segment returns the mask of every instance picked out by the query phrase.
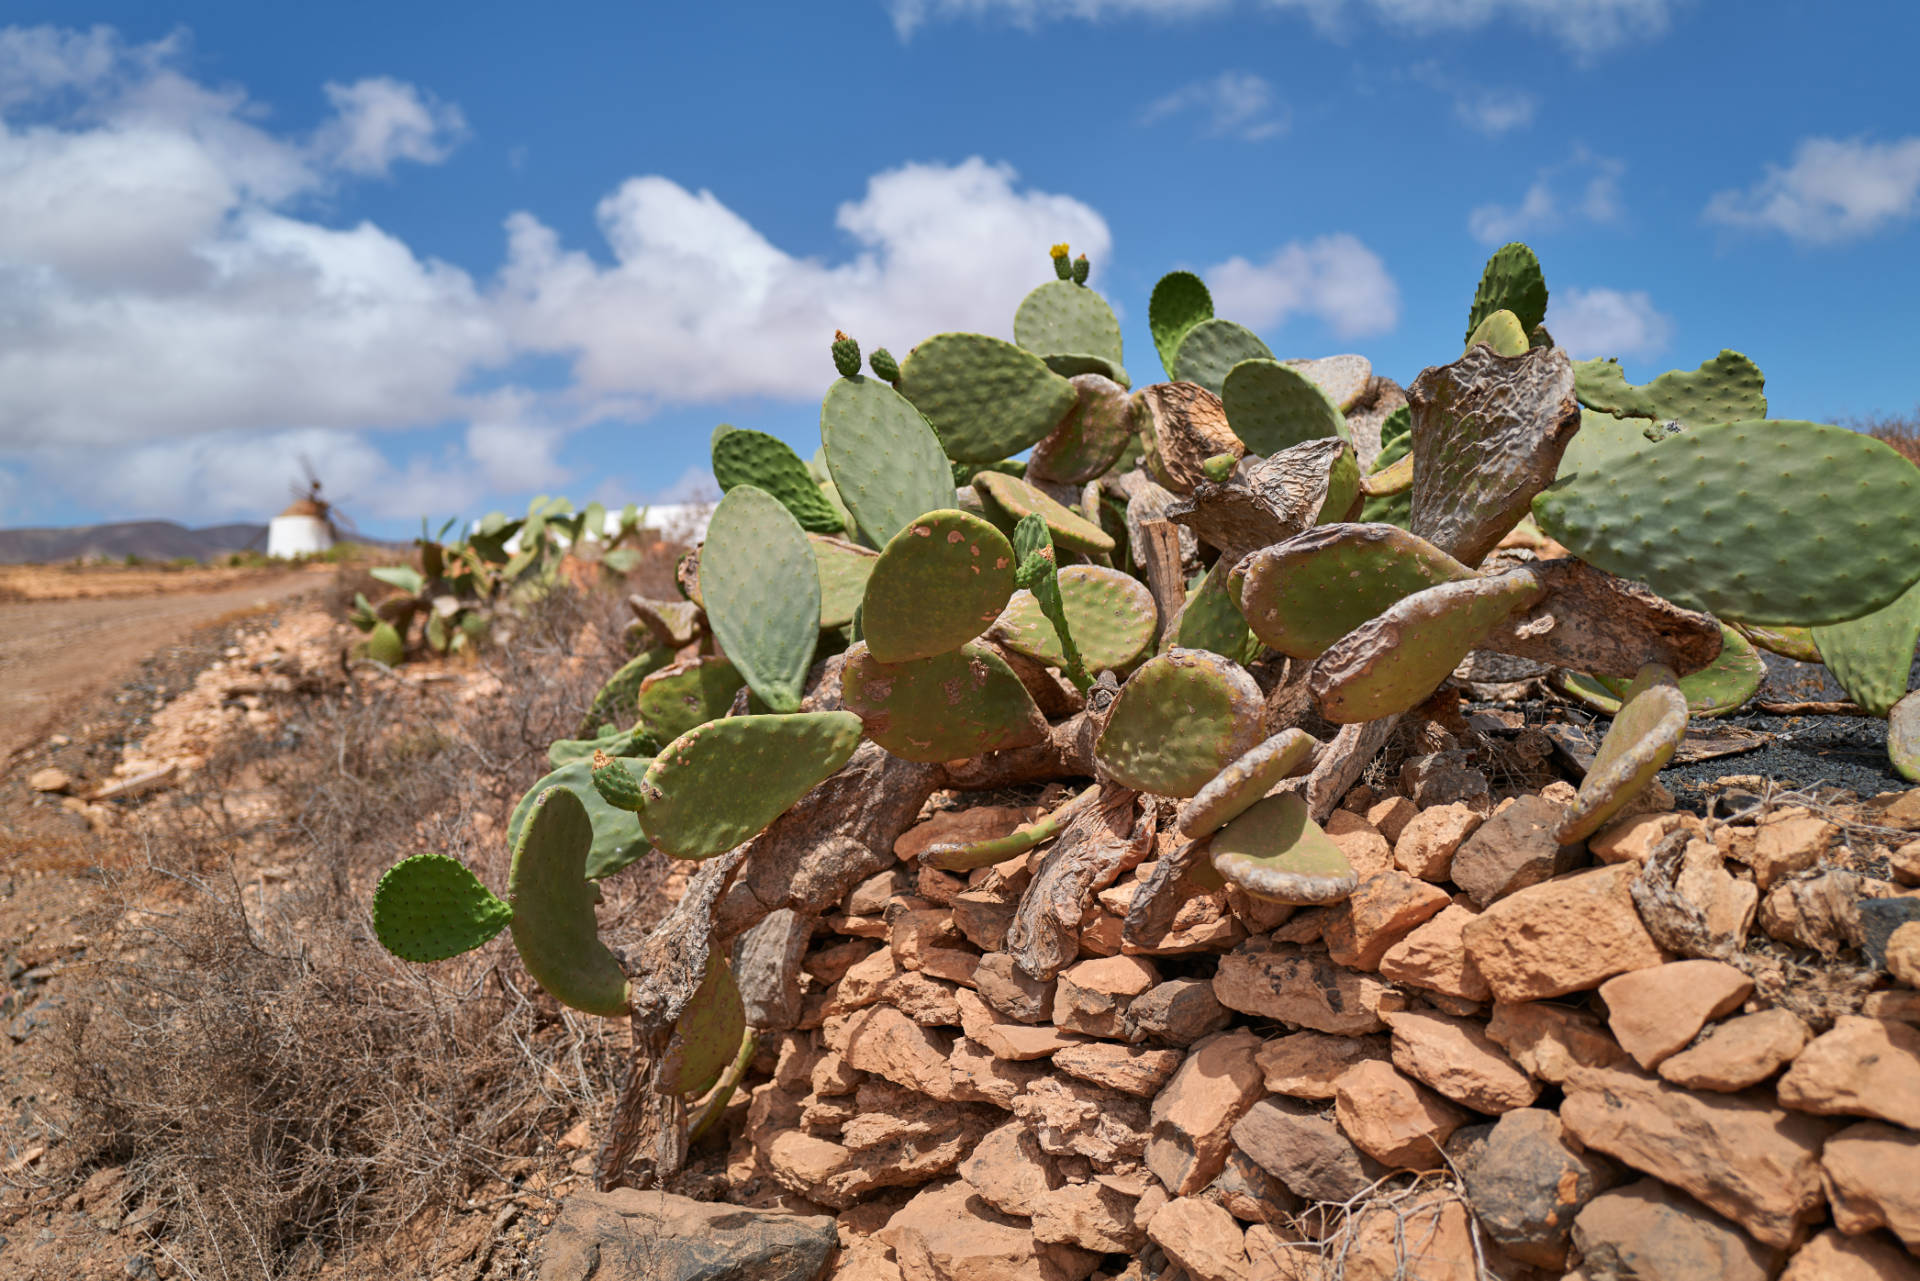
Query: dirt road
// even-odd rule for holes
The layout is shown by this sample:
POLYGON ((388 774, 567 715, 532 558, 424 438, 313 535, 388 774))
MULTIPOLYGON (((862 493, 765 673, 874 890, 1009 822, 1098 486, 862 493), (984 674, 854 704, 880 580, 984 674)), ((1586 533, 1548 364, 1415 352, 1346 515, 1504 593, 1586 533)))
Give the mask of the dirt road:
POLYGON ((325 586, 327 575, 295 571, 220 589, 106 599, 72 599, 0 604, 0 762, 55 731, 58 720, 91 696, 114 685, 146 657, 203 625, 325 586))

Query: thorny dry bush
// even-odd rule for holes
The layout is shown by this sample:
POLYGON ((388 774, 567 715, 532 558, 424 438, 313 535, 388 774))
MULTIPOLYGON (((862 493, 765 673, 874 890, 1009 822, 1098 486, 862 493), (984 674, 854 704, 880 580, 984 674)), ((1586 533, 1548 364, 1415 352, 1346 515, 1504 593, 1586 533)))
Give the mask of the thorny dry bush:
POLYGON ((1920 407, 1905 417, 1875 416, 1850 425, 1888 444, 1916 464, 1920 464, 1920 407))
MULTIPOLYGON (((562 1173, 552 1140, 609 1098, 624 1058, 624 1029, 570 1014, 532 987, 505 937, 469 956, 427 968, 393 960, 373 939, 367 907, 376 877, 399 856, 433 849, 463 859, 496 888, 506 881, 505 819, 518 795, 546 770, 545 745, 573 734, 600 681, 620 662, 621 596, 562 588, 515 629, 514 639, 450 670, 496 677, 499 693, 463 706, 454 691, 479 682, 403 680, 363 667, 283 705, 283 735, 227 752, 192 792, 149 807, 134 833, 134 869, 118 882, 118 923, 106 923, 88 999, 72 999, 46 1066, 67 1104, 72 1182, 105 1165, 126 1166, 130 1206, 149 1211, 153 1249, 189 1278, 271 1278, 314 1275, 324 1260, 328 1277, 424 1275, 439 1241, 501 1205, 543 1162, 549 1178, 562 1173)), ((661 912, 662 866, 644 860, 607 888, 607 915, 647 922, 661 912)))

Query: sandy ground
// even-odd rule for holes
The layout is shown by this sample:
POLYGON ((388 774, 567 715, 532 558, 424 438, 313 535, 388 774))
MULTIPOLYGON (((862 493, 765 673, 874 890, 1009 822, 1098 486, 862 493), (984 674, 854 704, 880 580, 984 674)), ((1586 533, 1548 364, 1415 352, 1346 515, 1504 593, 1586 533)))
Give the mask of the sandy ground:
POLYGON ((254 579, 240 585, 168 591, 164 594, 97 599, 83 598, 0 603, 0 763, 41 739, 78 703, 116 684, 146 656, 205 624, 252 611, 323 585, 332 571, 330 566, 321 571, 292 571, 254 579))

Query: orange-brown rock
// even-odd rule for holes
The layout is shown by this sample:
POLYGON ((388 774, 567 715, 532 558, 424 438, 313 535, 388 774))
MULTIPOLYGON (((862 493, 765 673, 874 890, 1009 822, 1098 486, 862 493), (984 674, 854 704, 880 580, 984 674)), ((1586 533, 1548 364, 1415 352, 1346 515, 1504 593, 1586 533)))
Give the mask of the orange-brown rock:
POLYGON ((1464 929, 1478 913, 1461 897, 1406 935, 1382 955, 1377 969, 1383 978, 1466 1000, 1485 1001, 1492 993, 1464 946, 1464 929))
POLYGON ((894 1215, 876 1236, 892 1247, 904 1281, 1084 1281, 1097 1267, 1101 1256, 1072 1246, 1038 1242, 1025 1223, 996 1211, 975 1195, 967 1182, 958 1179, 924 1189, 894 1215))
POLYGON ((905 1015, 889 1006, 877 1005, 848 1016, 842 1053, 850 1066, 937 1099, 956 1100, 959 1096, 948 1060, 953 1048, 951 1034, 917 1025, 905 1015))
POLYGON ((1721 827, 1715 838, 1727 856, 1751 866, 1759 889, 1763 892, 1787 876, 1814 867, 1825 857, 1838 835, 1838 827, 1800 807, 1786 807, 1771 814, 1753 828, 1721 827))
POLYGON ((1582 1275, 1595 1278, 1645 1278, 1649 1281, 1689 1278, 1718 1281, 1768 1281, 1778 1255, 1699 1203, 1650 1179, 1599 1195, 1579 1213, 1572 1236, 1582 1255, 1582 1275))
POLYGON ((996 1012, 1011 1021, 1029 1025, 1051 1022, 1057 980, 1037 981, 1020 969, 1009 952, 995 951, 983 956, 974 972, 974 986, 984 1001, 996 1012))
POLYGON ((1463 842, 1452 859, 1450 879, 1483 909, 1497 900, 1575 868, 1585 860, 1583 844, 1561 846, 1553 835, 1565 816, 1564 807, 1537 795, 1527 794, 1498 810, 1463 842))
POLYGON ((1637 814, 1617 820, 1599 831, 1588 842, 1589 851, 1599 862, 1644 864, 1655 848, 1668 834, 1683 830, 1700 837, 1706 836, 1706 828, 1699 818, 1689 813, 1669 811, 1637 814))
POLYGON ((1422 810, 1405 825, 1395 842, 1393 852, 1395 865, 1408 874, 1431 883, 1449 880, 1452 861, 1461 845, 1483 822, 1483 814, 1463 803, 1455 803, 1422 810))
POLYGON ((1599 994, 1607 1007, 1609 1025, 1620 1044, 1642 1068, 1650 1069, 1689 1043, 1706 1023, 1738 1008, 1753 991, 1754 983, 1743 971, 1722 962, 1704 959, 1687 959, 1620 975, 1601 985, 1599 994))
POLYGON ((1013 1060, 1045 1059, 1064 1046, 1081 1043, 1085 1038, 1052 1026, 1019 1024, 1002 1018, 975 993, 966 989, 958 989, 955 994, 963 1028, 967 1036, 985 1047, 997 1057, 1013 1060))
POLYGON ((1428 1170, 1444 1168, 1444 1148, 1448 1139, 1467 1119, 1465 1113, 1386 1063, 1366 1060, 1350 1069, 1336 1083, 1336 1115, 1342 1129, 1360 1150, 1391 1169, 1428 1170))
POLYGON ((1134 1039, 1125 1015, 1133 1000, 1159 983, 1160 975, 1151 961, 1137 956, 1112 956, 1076 962, 1059 973, 1054 1001, 1053 1022, 1061 1029, 1116 1040, 1134 1039))
MULTIPOLYGON (((1242 1222, 1283 1222, 1303 1208, 1303 1202, 1279 1180, 1236 1145, 1230 1149, 1223 1170, 1204 1191, 1202 1196, 1221 1205, 1242 1222)), ((1236 1125, 1236 1130, 1247 1120, 1244 1116, 1236 1125)))
POLYGON ((1920 1262, 1890 1242, 1876 1236, 1851 1237, 1829 1230, 1816 1235, 1796 1252, 1778 1281, 1920 1281, 1920 1262))
POLYGON ((1911 1128, 1920 1128, 1920 1030, 1907 1024, 1859 1017, 1841 1017, 1832 1030, 1814 1039, 1796 1058, 1776 1086, 1780 1103, 1792 1109, 1824 1115, 1846 1114, 1878 1118, 1911 1128))
POLYGON ((1047 1153, 1057 1156, 1072 1154, 1088 1158, 1100 1169, 1110 1169, 1122 1164, 1137 1165, 1147 1149, 1150 1120, 1148 1103, 1140 1099, 1063 1075, 1050 1075, 1037 1078, 1008 1105, 1016 1117, 1028 1126, 1047 1153))
POLYGON ((1072 1245, 1102 1254, 1135 1252, 1148 1242, 1144 1223, 1136 1223, 1136 1206, 1139 1199, 1099 1180, 1067 1184, 1041 1200, 1030 1222, 1036 1241, 1072 1245))
POLYGON ((1176 978, 1160 984, 1134 1000, 1129 1009, 1130 1020, 1136 1029, 1154 1039, 1178 1046, 1188 1045, 1226 1026, 1233 1014, 1215 997, 1211 981, 1199 978, 1176 978))
POLYGON ((1171 1079, 1184 1057, 1180 1050, 1092 1041, 1083 1044, 1064 1047, 1053 1054, 1051 1061, 1053 1068, 1075 1077, 1141 1097, 1153 1097, 1171 1079))
POLYGON ((1360 881, 1348 899, 1332 908, 1321 930, 1332 960, 1341 965, 1364 970, 1377 970, 1384 953, 1448 905, 1449 895, 1438 887, 1390 868, 1360 881))
POLYGON ((1658 1072, 1664 1079, 1689 1089, 1729 1092, 1743 1090, 1764 1081, 1792 1060, 1806 1045, 1811 1034, 1805 1023, 1790 1011, 1776 1008, 1731 1018, 1709 1029, 1697 1044, 1660 1062, 1658 1072))
POLYGON ((963 1035, 955 1040, 949 1063, 958 1095, 969 1100, 992 1103, 1002 1108, 1011 1108, 1014 1099, 1024 1092, 1037 1080, 1049 1074, 1048 1066, 1045 1062, 1015 1060, 998 1057, 977 1041, 963 1035))
POLYGON ((1819 1179, 1819 1153, 1831 1126, 1814 1118, 1788 1112, 1758 1097, 1692 1093, 1626 1067, 1576 1070, 1559 1111, 1563 1125, 1579 1142, 1685 1191, 1738 1224, 1763 1244, 1787 1249, 1823 1214, 1824 1198, 1819 1179))
POLYGON ((1159 1209, 1146 1225, 1149 1237, 1195 1281, 1254 1281, 1254 1274, 1245 1249, 1245 1235, 1230 1214, 1221 1207, 1196 1197, 1182 1197, 1170 1201, 1159 1209))
POLYGON ((1578 1068, 1609 1066, 1627 1061, 1627 1055, 1597 1018, 1588 1012, 1556 1004, 1542 1002, 1521 1004, 1494 1004, 1486 1029, 1489 1039, 1500 1046, 1531 1076, 1557 1083, 1566 1083, 1578 1068))
POLYGON ((1659 965, 1667 959, 1644 928, 1628 889, 1637 869, 1630 865, 1611 865, 1578 871, 1523 889, 1496 902, 1462 930, 1466 948, 1497 1000, 1507 1002, 1529 1001, 1592 988, 1617 974, 1659 965))
POLYGON ((1405 828, 1420 811, 1413 801, 1403 796, 1395 796, 1374 802, 1366 811, 1367 820, 1391 845, 1398 842, 1405 828))
POLYGON ((1045 1199, 1065 1182, 1051 1159, 1041 1150, 1037 1141, 1019 1121, 1011 1121, 986 1134, 957 1170, 979 1197, 1003 1213, 1030 1218, 1045 1199))
POLYGON ((1875 1122, 1861 1122, 1848 1127, 1829 1139, 1821 1156, 1822 1171, 1836 1226, 1845 1234, 1862 1234, 1885 1226, 1912 1251, 1920 1255, 1920 1133, 1875 1122))
POLYGON ((1390 989, 1371 975, 1338 966, 1324 955, 1288 945, 1269 945, 1265 939, 1252 938, 1221 959, 1213 981, 1214 994, 1225 1007, 1299 1026, 1340 1035, 1359 1035, 1384 1029, 1377 1010, 1390 989))
POLYGON ((1300 1098, 1330 1100, 1335 1096, 1335 1082, 1353 1065, 1366 1059, 1387 1060, 1392 1055, 1389 1040, 1381 1036, 1338 1036, 1304 1030, 1263 1042, 1255 1055, 1268 1091, 1300 1098))
POLYGON ((1497 1115, 1532 1104, 1541 1087, 1486 1035, 1480 1022, 1420 1009, 1383 1014, 1392 1032, 1392 1063, 1402 1072, 1469 1110, 1497 1115))
POLYGON ((1463 1203, 1442 1191, 1404 1206, 1362 1207, 1348 1223, 1336 1247, 1343 1254, 1342 1281, 1476 1281, 1480 1274, 1470 1221, 1463 1203))
POLYGON ((1254 1058, 1260 1041, 1251 1028, 1217 1034, 1194 1045, 1166 1087, 1154 1099, 1151 1112, 1151 1136, 1146 1148, 1145 1164, 1173 1196, 1184 1197, 1199 1192, 1221 1172, 1229 1150, 1231 1128, 1264 1091, 1263 1076, 1254 1058))
POLYGON ((1363 881, 1372 876, 1391 869, 1393 865, 1392 850, 1389 841, 1370 821, 1358 814, 1342 809, 1332 813, 1322 827, 1346 856, 1356 875, 1363 881))
POLYGON ((1920 886, 1920 840, 1912 840, 1898 846, 1890 852, 1889 863, 1893 879, 1906 886, 1920 886))
POLYGON ((903 910, 888 910, 889 944, 901 969, 917 970, 922 968, 928 950, 951 948, 961 943, 964 937, 955 926, 951 911, 945 908, 910 908, 903 910))
POLYGON ((1352 1199, 1385 1173, 1380 1166, 1356 1147, 1348 1136, 1314 1105, 1279 1096, 1271 1096, 1254 1104, 1232 1129, 1233 1144, 1295 1194, 1309 1201, 1343 1202, 1352 1199))

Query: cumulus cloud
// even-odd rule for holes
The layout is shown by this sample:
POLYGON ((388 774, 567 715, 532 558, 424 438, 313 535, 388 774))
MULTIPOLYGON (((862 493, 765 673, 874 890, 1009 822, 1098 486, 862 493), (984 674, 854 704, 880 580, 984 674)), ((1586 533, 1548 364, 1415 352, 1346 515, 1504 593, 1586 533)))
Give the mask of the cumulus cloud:
POLYGON ((1809 137, 1796 147, 1792 164, 1783 167, 1768 165, 1765 177, 1745 190, 1726 190, 1713 195, 1705 210, 1707 221, 1741 229, 1777 231, 1805 244, 1826 245, 1871 235, 1920 212, 1920 135, 1887 142, 1809 137))
POLYGON ((1583 146, 1576 146, 1567 161, 1540 170, 1519 202, 1511 205, 1489 204, 1476 207, 1469 213, 1468 230, 1481 243, 1498 244, 1579 222, 1602 225, 1617 220, 1621 213, 1620 181, 1625 171, 1624 161, 1594 154, 1583 146))
POLYGON ((953 166, 910 164, 872 177, 863 198, 841 205, 834 220, 858 248, 837 264, 791 254, 775 245, 710 191, 693 192, 657 174, 628 180, 597 206, 598 225, 614 260, 603 266, 525 211, 509 218, 509 259, 502 273, 499 303, 521 347, 572 357, 578 393, 599 400, 602 412, 644 413, 660 405, 754 395, 798 399, 819 396, 832 332, 844 328, 869 349, 885 345, 899 354, 934 331, 957 329, 1011 336, 1011 317, 1022 295, 1046 275, 1045 247, 1061 240, 1090 255, 1097 274, 1112 242, 1101 215, 1074 198, 1020 188, 1013 169, 974 158, 953 166))
POLYGON ((1557 345, 1567 349, 1576 360, 1603 357, 1648 357, 1661 353, 1671 341, 1672 320, 1657 309, 1646 291, 1622 291, 1605 288, 1586 289, 1570 288, 1553 291, 1545 324, 1557 345))
POLYGON ((1258 75, 1241 71, 1226 71, 1214 77, 1187 85, 1153 101, 1142 113, 1141 122, 1149 126, 1176 115, 1197 114, 1203 121, 1203 133, 1216 137, 1235 137, 1250 141, 1261 141, 1283 134, 1289 126, 1289 115, 1283 104, 1277 103, 1271 83, 1258 75))
POLYGON ((1535 96, 1520 90, 1487 86, 1474 81, 1463 82, 1445 71, 1435 62, 1427 61, 1412 65, 1407 72, 1412 79, 1450 98, 1455 119, 1466 127, 1489 136, 1498 136, 1531 125, 1539 104, 1535 96))
POLYGON ((315 139, 322 152, 343 170, 362 175, 387 175, 397 159, 432 165, 444 161, 467 132, 465 118, 456 105, 443 103, 415 86, 386 77, 372 77, 349 84, 327 83, 324 90, 336 114, 315 139))
POLYGON ((1260 330, 1275 327, 1299 316, 1320 320, 1342 339, 1376 335, 1392 329, 1400 316, 1399 288, 1379 257, 1354 236, 1341 233, 1288 243, 1259 264, 1237 256, 1207 269, 1204 274, 1218 314, 1260 330))

